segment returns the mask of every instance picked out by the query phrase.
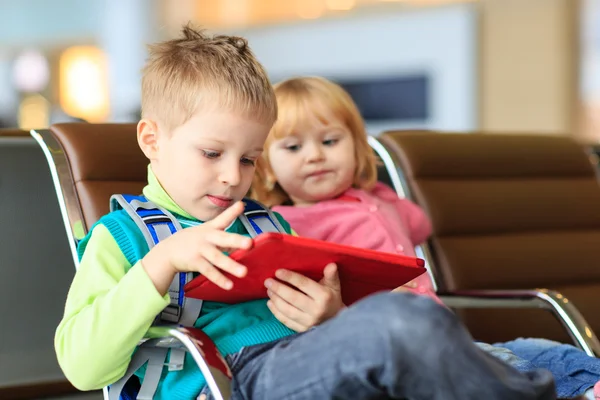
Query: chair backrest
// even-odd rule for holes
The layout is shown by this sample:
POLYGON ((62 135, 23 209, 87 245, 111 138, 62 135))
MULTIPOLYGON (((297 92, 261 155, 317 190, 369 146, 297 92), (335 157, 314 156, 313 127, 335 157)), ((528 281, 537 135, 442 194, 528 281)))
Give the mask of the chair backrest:
MULTIPOLYGON (((600 315, 596 312, 600 299, 600 191, 595 169, 584 147, 567 137, 536 135, 470 134, 406 132, 386 132, 378 139, 399 168, 410 196, 425 209, 432 220, 434 231, 430 245, 438 288, 441 292, 474 289, 528 289, 541 287, 558 290, 577 306, 595 331, 600 331, 600 315)), ((531 310, 513 310, 470 310, 461 314, 475 337, 487 341, 507 340, 519 336, 539 336, 569 341, 563 329, 553 318, 531 310)))
POLYGON ((66 233, 62 225, 60 208, 55 195, 51 177, 43 153, 27 131, 0 129, 0 342, 0 398, 40 398, 52 395, 56 396, 76 391, 66 380, 57 362, 53 342, 54 332, 63 314, 65 299, 75 271, 66 233))
POLYGON ((30 136, 29 132, 20 129, 14 128, 3 128, 1 129, 0 130, 0 138, 3 137, 11 138, 24 137, 28 137, 30 136))
POLYGON ((63 207, 66 223, 75 240, 81 239, 98 219, 109 211, 109 199, 112 194, 119 193, 140 194, 147 180, 147 169, 148 161, 138 147, 135 124, 104 124, 66 123, 52 125, 49 130, 39 130, 32 133, 44 150, 54 174, 57 192, 63 207))

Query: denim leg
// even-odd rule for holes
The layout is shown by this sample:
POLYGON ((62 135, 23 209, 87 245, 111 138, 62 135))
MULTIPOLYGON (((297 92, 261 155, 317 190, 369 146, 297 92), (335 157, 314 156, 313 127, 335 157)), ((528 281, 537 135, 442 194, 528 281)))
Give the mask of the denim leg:
POLYGON ((244 350, 233 367, 233 399, 295 400, 334 399, 362 399, 460 400, 481 399, 548 400, 555 399, 552 377, 547 371, 537 370, 522 374, 504 363, 480 350, 455 315, 426 297, 403 293, 389 293, 372 296, 343 311, 335 318, 315 328, 295 337, 264 345, 250 347, 244 350))
POLYGON ((518 356, 510 350, 506 348, 488 344, 480 342, 476 342, 476 344, 480 349, 493 356, 499 359, 521 372, 527 372, 531 371, 539 369, 529 361, 518 356))
POLYGON ((556 384, 557 393, 559 397, 572 397, 580 395, 595 385, 600 379, 600 359, 588 355, 576 347, 544 339, 528 338, 521 338, 510 342, 493 345, 508 349, 521 358, 527 360, 537 368, 546 368, 553 374, 556 384))

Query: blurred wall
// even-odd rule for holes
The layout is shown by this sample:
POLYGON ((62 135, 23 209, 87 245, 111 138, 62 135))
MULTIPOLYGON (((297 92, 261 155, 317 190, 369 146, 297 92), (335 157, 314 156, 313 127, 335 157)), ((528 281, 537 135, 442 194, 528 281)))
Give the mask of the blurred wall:
POLYGON ((161 26, 159 0, 96 0, 92 1, 78 0, 0 0, 0 75, 0 119, 7 118, 14 121, 21 95, 17 92, 12 83, 12 69, 15 57, 23 50, 34 49, 43 53, 50 60, 52 79, 49 87, 44 93, 53 105, 53 123, 65 117, 58 108, 58 57, 62 51, 71 46, 80 45, 94 45, 103 50, 107 57, 108 65, 108 84, 111 111, 109 120, 114 121, 132 120, 132 115, 136 114, 140 104, 140 72, 146 57, 146 44, 168 36, 161 26))
POLYGON ((368 124, 373 132, 391 128, 423 128, 457 130, 471 130, 477 128, 477 10, 471 3, 437 8, 406 11, 397 9, 388 13, 364 13, 352 15, 346 18, 326 19, 244 30, 235 32, 249 39, 250 45, 275 81, 296 75, 319 75, 339 79, 366 79, 379 76, 397 76, 420 74, 427 76, 430 83, 428 96, 430 115, 425 121, 388 121, 368 124))
MULTIPOLYGON (((413 127, 454 130, 565 132, 581 132, 576 116, 582 112, 580 90, 585 91, 585 82, 593 81, 588 62, 588 76, 580 87, 579 20, 580 0, 480 0, 463 4, 415 9, 391 2, 388 11, 360 9, 338 16, 251 28, 235 31, 249 38, 252 46, 275 81, 297 74, 317 74, 339 79, 368 79, 372 77, 421 73, 429 78, 427 97, 430 114, 422 121, 391 121, 371 123, 372 130, 413 127)), ((95 44, 106 51, 109 61, 109 84, 112 121, 130 120, 139 103, 140 70, 145 58, 145 43, 175 35, 186 21, 199 19, 203 12, 199 0, 95 0, 91 2, 79 0, 0 0, 0 13, 4 22, 0 25, 0 119, 4 113, 15 115, 18 96, 9 85, 13 58, 18 50, 33 47, 56 53, 73 44, 95 44)))
POLYGON ((94 38, 101 26, 102 19, 104 15, 102 11, 104 0, 85 1, 77 0, 0 0, 0 48, 18 48, 24 46, 37 46, 41 47, 52 46, 61 43, 83 42, 94 38))
POLYGON ((481 12, 480 31, 480 128, 487 131, 528 131, 572 134, 578 130, 576 117, 578 106, 579 48, 578 0, 486 0, 479 3, 481 12))

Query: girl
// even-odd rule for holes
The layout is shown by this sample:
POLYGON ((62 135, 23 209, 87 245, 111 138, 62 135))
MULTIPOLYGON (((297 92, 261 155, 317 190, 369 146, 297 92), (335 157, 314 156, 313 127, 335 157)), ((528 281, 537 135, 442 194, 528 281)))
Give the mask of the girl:
MULTIPOLYGON (((431 232, 431 225, 426 215, 417 205, 406 199, 399 199, 393 190, 377 181, 375 156, 368 144, 364 123, 356 106, 349 95, 338 85, 325 79, 316 77, 306 77, 287 80, 275 86, 279 116, 267 140, 263 157, 259 159, 252 195, 284 216, 299 235, 386 252, 391 252, 414 256, 414 247, 425 241, 431 232)), ((537 339, 523 339, 495 347, 480 343, 481 348, 509 362, 519 370, 532 370, 535 366, 549 368, 555 376, 559 398, 577 396, 587 391, 586 395, 593 396, 591 387, 596 386, 596 396, 600 395, 600 360, 588 356, 574 347, 537 339), (565 356, 571 357, 569 364, 563 360, 565 356), (534 363, 516 357, 520 355, 534 363)), ((428 276, 424 274, 403 288, 416 293, 429 296, 439 302, 428 276)))

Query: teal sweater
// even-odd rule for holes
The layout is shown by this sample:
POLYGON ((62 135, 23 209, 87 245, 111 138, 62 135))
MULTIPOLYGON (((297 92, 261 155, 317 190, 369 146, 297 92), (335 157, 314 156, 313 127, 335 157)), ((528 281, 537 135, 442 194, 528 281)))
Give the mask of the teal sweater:
MULTIPOLYGON (((232 305, 213 302, 204 302, 201 314, 194 326, 203 330, 214 342, 221 354, 225 356, 237 352, 243 347, 269 342, 295 333, 279 322, 269 310, 265 299, 232 305)), ((125 211, 119 210, 106 215, 98 222, 107 228, 132 267, 150 250, 141 232, 125 211)), ((164 367, 162 378, 154 399, 194 399, 205 384, 202 374, 191 357, 186 355, 183 370, 169 372, 164 367)), ((227 231, 249 236, 242 223, 237 219, 227 231)), ((184 229, 201 223, 175 214, 184 229)), ((78 249, 80 257, 84 254, 90 234, 80 242, 78 249)), ((287 233, 291 233, 290 225, 277 213, 276 215, 287 233)), ((145 367, 136 374, 142 379, 145 367)))

